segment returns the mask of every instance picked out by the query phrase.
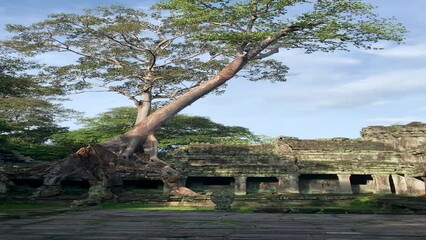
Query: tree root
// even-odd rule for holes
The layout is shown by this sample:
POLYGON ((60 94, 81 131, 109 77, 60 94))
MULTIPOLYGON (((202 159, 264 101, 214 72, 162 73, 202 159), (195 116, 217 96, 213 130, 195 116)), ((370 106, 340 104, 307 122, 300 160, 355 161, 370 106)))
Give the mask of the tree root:
POLYGON ((75 153, 51 166, 45 176, 43 186, 38 189, 35 196, 55 196, 61 193, 60 187, 63 180, 72 177, 78 177, 88 179, 91 186, 88 193, 88 199, 73 202, 73 206, 95 205, 107 200, 117 197, 108 190, 112 187, 122 184, 121 176, 128 174, 137 174, 158 173, 165 184, 166 188, 170 189, 170 194, 178 196, 197 196, 198 194, 187 188, 182 184, 183 176, 169 164, 157 158, 151 158, 146 154, 138 155, 134 154, 128 159, 124 159, 108 149, 101 145, 89 145, 89 146, 81 148, 75 153))

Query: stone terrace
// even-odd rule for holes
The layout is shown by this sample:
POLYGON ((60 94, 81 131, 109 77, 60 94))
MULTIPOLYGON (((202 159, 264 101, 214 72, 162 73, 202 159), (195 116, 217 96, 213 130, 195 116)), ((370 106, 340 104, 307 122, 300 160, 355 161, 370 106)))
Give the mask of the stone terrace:
POLYGON ((174 211, 97 210, 92 211, 81 211, 40 218, 9 220, 0 222, 0 239, 7 240, 65 239, 70 240, 76 239, 80 240, 111 239, 117 240, 138 239, 271 239, 316 240, 359 239, 366 240, 370 239, 379 240, 424 240, 426 235, 426 215, 420 215, 415 217, 408 215, 360 215, 352 214, 348 215, 314 214, 277 214, 265 213, 245 214, 233 213, 192 211, 188 212, 174 211))
POLYGON ((265 192, 286 193, 342 193, 346 194, 359 193, 391 193, 421 196, 425 195, 426 159, 426 124, 418 123, 411 123, 407 125, 369 127, 362 129, 362 138, 358 139, 335 138, 328 139, 303 140, 292 137, 281 137, 272 144, 266 145, 230 145, 194 144, 178 150, 175 154, 176 165, 180 165, 188 176, 187 185, 201 190, 226 185, 234 188, 237 194, 265 192))

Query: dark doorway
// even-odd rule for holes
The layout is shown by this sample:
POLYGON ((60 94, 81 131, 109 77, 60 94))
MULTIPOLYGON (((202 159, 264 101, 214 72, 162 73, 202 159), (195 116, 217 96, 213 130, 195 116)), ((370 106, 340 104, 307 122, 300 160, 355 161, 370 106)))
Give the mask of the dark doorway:
POLYGON ((339 182, 337 174, 301 174, 299 177, 299 189, 301 193, 309 194, 322 193, 335 193, 339 192, 339 182))
POLYGON ((374 192, 373 179, 372 175, 370 175, 364 174, 366 175, 359 174, 355 174, 350 176, 350 179, 352 191, 355 194, 368 193, 372 193, 374 192))
POLYGON ((248 177, 247 180, 247 194, 266 193, 275 193, 277 192, 278 180, 276 177, 248 177))
POLYGON ((229 188, 229 189, 233 188, 235 181, 233 177, 188 177, 186 181, 186 186, 191 189, 195 191, 204 191, 217 189, 222 188, 229 188))

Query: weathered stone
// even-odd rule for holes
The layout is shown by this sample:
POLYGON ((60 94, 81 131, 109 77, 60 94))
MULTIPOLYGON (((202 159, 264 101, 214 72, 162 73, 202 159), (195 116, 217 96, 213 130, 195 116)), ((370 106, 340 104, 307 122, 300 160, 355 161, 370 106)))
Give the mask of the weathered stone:
POLYGON ((398 194, 407 194, 407 184, 405 176, 403 176, 396 174, 392 174, 394 175, 391 175, 395 189, 395 193, 398 194))
POLYGON ((300 174, 289 174, 282 176, 278 177, 279 182, 278 185, 278 193, 299 193, 299 178, 300 174))
POLYGON ((237 195, 245 195, 247 192, 247 177, 234 177, 235 179, 235 192, 233 192, 237 195))
POLYGON ((407 176, 406 178, 407 192, 409 195, 418 196, 422 196, 426 195, 425 188, 425 183, 423 179, 419 179, 407 176))
POLYGON ((44 185, 40 187, 39 187, 35 193, 34 194, 35 196, 40 197, 51 197, 60 195, 62 193, 62 189, 61 185, 44 185))
MULTIPOLYGON (((202 187, 201 191, 225 188, 234 188, 235 193, 241 195, 263 193, 371 193, 390 193, 414 195, 425 195, 425 181, 421 178, 426 176, 426 124, 413 123, 406 125, 398 125, 387 127, 367 127, 362 130, 362 138, 358 139, 337 138, 327 139, 305 140, 289 137, 281 137, 271 144, 257 145, 236 145, 192 144, 174 151, 172 165, 191 178, 197 178, 202 187), (226 181, 204 184, 204 179, 226 180, 226 181)), ((42 196, 55 196, 61 194, 61 180, 72 177, 88 180, 92 186, 99 183, 107 188, 121 186, 123 176, 134 174, 143 174, 147 177, 146 166, 150 167, 154 164, 158 171, 149 176, 150 179, 160 179, 167 182, 164 186, 164 196, 169 194, 195 196, 197 194, 185 187, 185 178, 169 165, 145 162, 125 161, 110 153, 104 153, 100 147, 90 146, 84 152, 98 151, 102 157, 94 159, 92 154, 88 154, 84 161, 76 157, 70 157, 58 164, 51 166, 42 187, 38 192, 42 196), (89 171, 75 171, 78 169, 86 169, 89 171)), ((31 175, 30 171, 22 171, 14 166, 1 171, 22 179, 31 175)), ((46 165, 36 168, 34 163, 20 161, 36 169, 31 171, 41 176, 45 173, 46 165)), ((7 183, 0 181, 0 191, 7 192, 7 183)))
POLYGON ((390 194, 391 192, 391 188, 389 179, 389 175, 373 175, 374 182, 376 187, 376 192, 374 193, 383 194, 390 194))
POLYGON ((407 150, 414 149, 426 144, 426 124, 417 122, 413 122, 406 125, 393 125, 388 127, 378 126, 363 128, 361 132, 363 139, 378 142, 384 143, 400 150, 407 150))
POLYGON ((339 189, 340 193, 346 194, 350 194, 354 193, 352 191, 350 179, 351 174, 338 174, 339 184, 339 189))
POLYGON ((415 190, 411 192, 422 193, 418 190, 421 183, 419 179, 414 180, 409 183, 397 176, 416 177, 426 175, 426 124, 417 123, 413 124, 384 127, 369 127, 362 130, 362 138, 358 139, 336 138, 328 139, 305 140, 289 137, 281 137, 269 145, 231 145, 193 144, 176 151, 174 156, 176 164, 185 164, 186 173, 190 176, 223 177, 235 177, 243 175, 250 178, 275 177, 279 180, 277 184, 267 183, 261 185, 266 188, 272 188, 276 187, 276 191, 282 193, 337 193, 341 192, 348 193, 352 192, 363 193, 375 192, 380 193, 391 193, 393 189, 398 194, 413 194, 408 191, 408 184, 416 184, 415 190), (354 175, 374 175, 374 179, 369 180, 362 183, 352 183, 349 178, 354 175), (300 181, 298 178, 291 177, 301 175, 313 175, 314 179, 300 181), (339 175, 335 180, 316 178, 314 177, 324 175, 339 175), (395 176, 390 183, 389 175, 395 176))
POLYGON ((229 211, 231 208, 231 204, 234 202, 235 198, 235 193, 229 190, 222 190, 220 191, 215 191, 211 196, 211 201, 215 204, 215 208, 216 210, 220 210, 229 211))
POLYGON ((8 192, 8 187, 4 182, 0 181, 0 194, 3 194, 8 192))

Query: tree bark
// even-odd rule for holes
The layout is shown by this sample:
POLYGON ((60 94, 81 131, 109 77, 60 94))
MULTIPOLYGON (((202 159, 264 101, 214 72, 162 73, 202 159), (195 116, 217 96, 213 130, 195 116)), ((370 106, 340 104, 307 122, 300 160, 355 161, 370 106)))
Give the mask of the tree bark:
POLYGON ((124 157, 128 158, 138 150, 138 147, 144 143, 148 136, 156 130, 169 119, 187 106, 224 84, 243 68, 248 61, 248 59, 242 54, 238 54, 233 61, 232 61, 226 66, 216 75, 203 84, 182 95, 182 96, 159 109, 140 122, 132 129, 126 132, 121 138, 123 150, 121 153, 124 157))
POLYGON ((145 119, 149 115, 151 111, 152 95, 149 89, 145 91, 143 91, 141 95, 141 98, 136 105, 137 109, 137 116, 135 121, 135 125, 136 125, 145 119))

